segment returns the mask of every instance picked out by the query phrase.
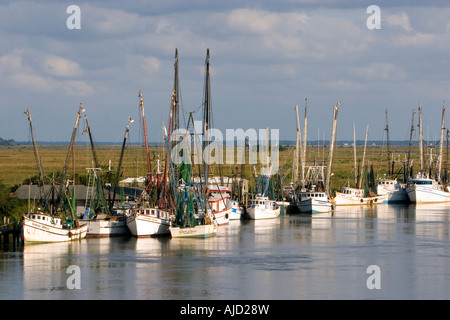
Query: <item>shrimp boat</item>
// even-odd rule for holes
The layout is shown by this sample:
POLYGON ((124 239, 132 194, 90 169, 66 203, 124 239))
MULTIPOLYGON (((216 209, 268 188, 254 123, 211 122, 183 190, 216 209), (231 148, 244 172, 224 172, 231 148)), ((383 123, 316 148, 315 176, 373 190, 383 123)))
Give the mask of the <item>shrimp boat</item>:
POLYGON ((231 207, 231 211, 229 215, 229 220, 240 220, 243 216, 244 212, 244 208, 240 203, 238 200, 227 198, 227 202, 229 207, 231 207))
POLYGON ((307 172, 305 188, 301 188, 300 191, 295 192, 295 203, 301 213, 308 213, 312 214, 317 213, 324 213, 332 211, 332 202, 327 192, 323 191, 324 186, 324 166, 309 166, 307 172))
POLYGON ((25 243, 37 242, 61 242, 77 240, 85 238, 87 234, 88 228, 88 224, 77 225, 75 220, 73 224, 69 219, 62 223, 61 218, 55 217, 49 214, 44 213, 39 210, 35 213, 30 211, 26 216, 23 217, 22 224, 22 238, 25 243))
POLYGON ((437 181, 430 178, 426 174, 418 173, 415 177, 409 180, 408 185, 406 189, 407 194, 411 202, 416 203, 429 203, 450 202, 450 193, 446 187, 445 187, 437 181))
MULTIPOLYGON (((38 207, 36 213, 31 210, 23 217, 21 226, 22 238, 24 243, 42 242, 60 242, 78 240, 86 237, 88 226, 80 223, 75 214, 75 192, 71 198, 65 184, 61 182, 61 187, 57 202, 52 201, 50 204, 48 197, 44 200, 44 208, 50 206, 52 209, 54 204, 57 204, 64 199, 65 208, 61 207, 67 215, 64 220, 52 212, 44 212, 38 207)), ((38 150, 33 126, 29 109, 27 107, 26 115, 28 116, 37 164, 38 164, 41 190, 44 190, 44 177, 42 165, 38 150)), ((80 117, 84 109, 80 106, 72 136, 68 154, 63 169, 62 181, 65 182, 65 175, 67 171, 68 160, 71 152, 80 117)))
MULTIPOLYGON (((137 204, 129 210, 129 215, 127 219, 126 224, 132 235, 138 237, 147 237, 170 236, 170 229, 169 229, 173 219, 173 215, 170 210, 166 210, 157 206, 150 206, 150 201, 148 201, 144 204, 140 203, 141 198, 148 197, 150 196, 145 191, 152 186, 152 178, 150 178, 146 190, 144 190, 137 204)), ((147 136, 142 90, 139 93, 143 124, 147 159, 148 172, 151 172, 151 167, 148 148, 147 136)), ((166 182, 164 178, 163 185, 166 182)))
MULTIPOLYGON (((437 179, 431 179, 428 175, 423 173, 423 166, 421 163, 421 171, 413 179, 409 179, 406 191, 411 202, 416 203, 429 203, 450 202, 450 191, 447 186, 443 184, 441 179, 442 175, 442 166, 444 138, 445 124, 445 106, 443 106, 442 112, 440 145, 440 149, 438 161, 438 172, 435 173, 437 179)), ((423 139, 422 134, 420 134, 420 139, 421 153, 420 155, 422 163, 423 159, 422 151, 423 139)), ((419 106, 419 117, 420 115, 419 124, 420 132, 422 131, 421 110, 421 106, 419 106)), ((430 163, 432 160, 432 156, 430 153, 430 163)))
POLYGON ((250 200, 250 206, 247 207, 247 212, 250 218, 254 220, 265 219, 270 219, 277 218, 280 214, 280 208, 277 204, 275 200, 271 200, 266 196, 259 194, 254 198, 250 200))
POLYGON ((297 199, 297 205, 300 212, 313 214, 316 213, 324 213, 332 211, 332 202, 329 196, 323 191, 317 191, 313 189, 309 191, 302 191, 298 192, 297 199))
MULTIPOLYGON (((182 173, 184 184, 178 186, 177 191, 174 191, 176 202, 176 213, 175 218, 170 228, 172 238, 206 238, 215 236, 218 230, 219 226, 218 222, 215 217, 209 201, 207 192, 208 182, 208 160, 203 157, 203 182, 192 182, 192 169, 191 164, 182 162, 179 168, 182 173)), ((205 92, 203 107, 203 135, 208 133, 211 120, 210 77, 210 72, 209 49, 207 49, 207 53, 205 61, 205 92)), ((177 117, 176 110, 176 101, 173 101, 170 116, 169 123, 172 123, 173 117, 177 117)), ((208 138, 203 136, 203 147, 205 149, 208 138)), ((172 185, 179 185, 175 181, 174 175, 172 172, 172 185)), ((167 137, 167 151, 170 153, 168 142, 171 138, 166 135, 167 137)), ((181 137, 190 137, 190 133, 186 133, 181 137)), ((176 51, 176 64, 178 60, 177 57, 178 51, 176 51)), ((172 171, 173 172, 172 162, 170 162, 172 171)), ((175 94, 178 89, 174 89, 175 94)))
POLYGON ((406 203, 410 201, 408 195, 406 191, 406 186, 402 184, 398 183, 397 179, 388 179, 382 178, 384 179, 377 179, 377 195, 384 196, 383 203, 406 203))
MULTIPOLYGON (((116 179, 114 187, 114 193, 113 198, 109 206, 106 202, 103 192, 103 186, 100 165, 98 161, 92 136, 91 131, 87 117, 85 114, 86 126, 86 130, 82 133, 87 132, 89 135, 95 168, 86 168, 89 172, 89 180, 88 184, 84 216, 80 221, 88 225, 88 230, 87 237, 108 237, 129 235, 130 232, 126 224, 127 218, 126 214, 122 213, 114 213, 113 210, 114 198, 115 200, 117 182, 119 178, 119 174, 116 175, 116 179)), ((123 153, 128 135, 130 125, 133 121, 130 116, 127 123, 121 155, 117 172, 121 172, 123 153)))
POLYGON ((209 186, 208 191, 208 201, 216 220, 219 225, 224 225, 229 224, 230 217, 232 210, 232 208, 229 201, 230 197, 229 190, 227 187, 216 186, 209 186))
POLYGON ((178 204, 176 217, 170 227, 169 227, 172 238, 208 238, 216 235, 219 225, 212 211, 209 207, 208 201, 202 200, 202 193, 201 183, 191 183, 185 183, 178 195, 177 202, 178 204))
POLYGON ((365 190, 356 188, 348 187, 341 187, 336 193, 334 200, 335 206, 356 205, 368 205, 381 204, 387 198, 386 195, 380 195, 378 196, 373 194, 368 196, 365 195, 365 190))

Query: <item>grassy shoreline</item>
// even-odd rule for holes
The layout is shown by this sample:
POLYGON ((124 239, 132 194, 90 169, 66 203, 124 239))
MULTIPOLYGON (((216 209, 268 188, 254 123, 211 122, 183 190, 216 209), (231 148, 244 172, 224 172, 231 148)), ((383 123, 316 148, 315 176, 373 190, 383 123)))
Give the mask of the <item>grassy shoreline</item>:
MULTIPOLYGON (((19 145, 17 146, 0 146, 0 179, 6 186, 11 187, 22 184, 31 177, 38 175, 38 171, 33 147, 29 145, 19 145)), ((354 185, 354 152, 352 146, 339 146, 334 149, 331 183, 331 189, 333 193, 342 186, 354 185)), ((143 146, 127 146, 123 160, 123 174, 121 178, 145 176, 147 172, 146 158, 143 146)), ((67 154, 68 146, 38 146, 45 176, 62 171, 67 154)), ((74 146, 74 159, 70 158, 68 164, 68 175, 87 176, 87 168, 93 168, 92 153, 90 146, 74 146)), ((372 165, 376 177, 381 177, 388 172, 387 150, 385 146, 368 146, 365 155, 366 164, 372 165)), ((107 171, 109 166, 114 170, 118 164, 122 145, 101 145, 96 148, 96 153, 103 170, 107 171)), ((295 150, 295 146, 285 146, 280 149, 279 158, 279 164, 283 185, 288 185, 292 179, 292 166, 295 150)), ((329 152, 328 148, 321 146, 308 146, 306 154, 307 158, 306 166, 316 163, 322 163, 326 166, 329 152)), ((391 159, 396 159, 395 170, 401 172, 403 164, 401 162, 407 160, 408 146, 393 146, 391 150, 391 159)), ((156 172, 158 160, 160 164, 159 170, 163 170, 165 156, 163 147, 150 146, 150 150, 152 162, 152 171, 156 172)), ((415 173, 418 169, 419 157, 418 146, 413 146, 410 155, 415 173)), ((223 164, 223 176, 232 176, 236 171, 236 167, 242 168, 240 164, 223 164)), ((244 170, 245 178, 249 180, 250 186, 254 183, 252 175, 253 167, 249 164, 248 155, 244 170)), ((360 162, 363 156, 364 146, 357 146, 357 158, 360 162)), ((218 165, 212 165, 211 170, 214 175, 219 175, 218 165)), ((436 158, 438 150, 432 150, 436 158)), ((444 150, 444 166, 447 154, 444 150)))

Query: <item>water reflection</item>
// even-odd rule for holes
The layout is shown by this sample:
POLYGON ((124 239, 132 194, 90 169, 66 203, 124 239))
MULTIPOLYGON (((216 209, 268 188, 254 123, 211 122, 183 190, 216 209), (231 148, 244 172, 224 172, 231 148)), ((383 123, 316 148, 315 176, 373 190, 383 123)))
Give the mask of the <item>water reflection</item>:
POLYGON ((234 299, 447 299, 450 293, 450 268, 449 205, 379 205, 371 207, 339 207, 332 213, 312 215, 286 214, 276 219, 231 221, 229 225, 220 227, 216 237, 204 239, 136 238, 86 239, 74 242, 25 246, 23 250, 0 252, 0 265, 1 299, 234 299), (369 290, 366 285, 367 275, 366 270, 369 265, 379 265, 382 275, 382 290, 369 290), (69 265, 78 265, 81 273, 81 290, 72 290, 67 287, 69 265))

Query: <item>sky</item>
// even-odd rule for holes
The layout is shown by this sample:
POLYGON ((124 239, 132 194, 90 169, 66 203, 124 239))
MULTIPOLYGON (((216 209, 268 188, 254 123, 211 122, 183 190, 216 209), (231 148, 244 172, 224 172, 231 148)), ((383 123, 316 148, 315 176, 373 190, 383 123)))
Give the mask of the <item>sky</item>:
MULTIPOLYGON (((161 123, 167 124, 173 84, 175 48, 179 53, 179 77, 183 108, 180 126, 185 126, 188 112, 198 110, 203 101, 206 50, 210 50, 213 126, 225 133, 225 129, 278 129, 281 140, 296 140, 296 117, 294 107, 298 105, 302 129, 306 98, 308 102, 308 140, 330 140, 332 124, 333 106, 340 102, 337 129, 337 140, 352 140, 354 123, 358 140, 363 140, 369 125, 369 140, 385 140, 385 109, 388 113, 390 140, 409 140, 413 110, 422 104, 425 139, 439 139, 442 110, 445 100, 450 100, 450 3, 446 1, 340 1, 332 0, 222 1, 200 0, 188 1, 174 0, 88 1, 35 0, 31 1, 1 1, 0 6, 0 138, 21 141, 31 141, 28 119, 23 113, 29 107, 38 141, 69 141, 80 103, 84 107, 95 141, 121 143, 129 117, 139 120, 139 89, 143 92, 149 141, 161 142, 161 123), (67 22, 74 22, 70 5, 78 5, 80 29, 68 29, 67 22), (366 10, 371 4, 379 7, 379 17, 366 10), (379 28, 368 28, 368 21, 379 21, 379 28)), ((139 142, 142 136, 139 121, 135 121, 130 128, 129 142, 139 142)), ((202 114, 198 111, 194 115, 199 121, 202 114)), ((87 139, 80 134, 76 139, 87 139)))

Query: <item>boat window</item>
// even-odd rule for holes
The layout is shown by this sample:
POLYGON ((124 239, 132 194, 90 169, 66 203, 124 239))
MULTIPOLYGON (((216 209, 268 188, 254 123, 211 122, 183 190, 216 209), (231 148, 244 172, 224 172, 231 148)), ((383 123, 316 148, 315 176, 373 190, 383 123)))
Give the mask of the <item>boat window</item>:
POLYGON ((155 210, 151 210, 151 214, 154 215, 155 215, 155 210))

